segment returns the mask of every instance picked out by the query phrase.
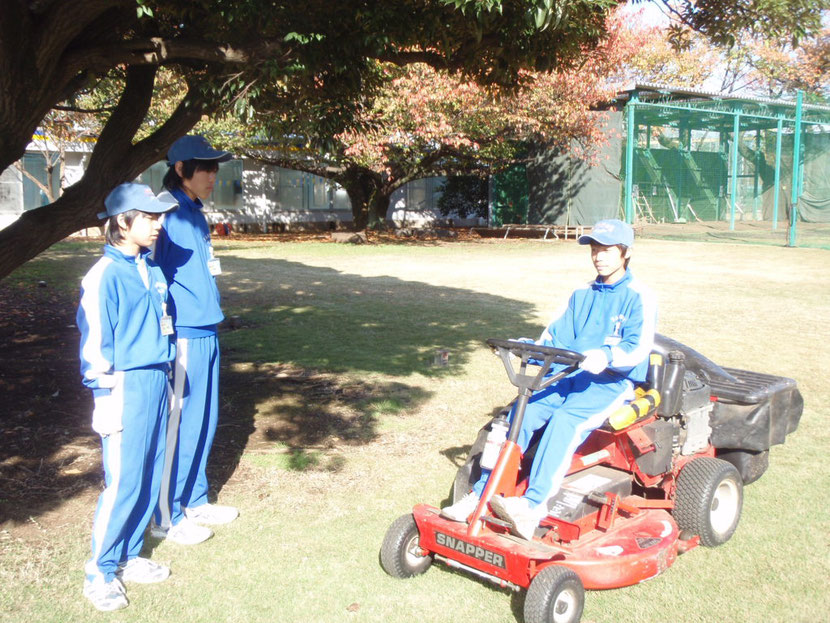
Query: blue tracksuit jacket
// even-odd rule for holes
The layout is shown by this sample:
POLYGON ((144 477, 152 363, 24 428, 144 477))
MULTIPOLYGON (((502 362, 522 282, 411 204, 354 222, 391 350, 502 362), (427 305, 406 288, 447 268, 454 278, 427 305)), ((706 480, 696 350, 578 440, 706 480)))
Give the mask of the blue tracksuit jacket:
POLYGON ((648 364, 648 356, 652 348, 656 319, 656 303, 650 290, 634 279, 630 271, 626 270, 624 277, 614 284, 606 285, 597 279, 573 292, 566 307, 543 333, 537 343, 583 353, 592 349, 601 349, 606 353, 611 371, 636 383, 645 382, 648 364))
POLYGON ((203 204, 198 200, 192 200, 182 189, 175 189, 169 192, 179 204, 178 209, 165 215, 155 248, 154 257, 170 284, 170 294, 175 306, 175 323, 178 337, 203 337, 215 332, 215 326, 224 319, 220 304, 220 296, 215 279, 207 270, 208 261, 213 257, 209 226, 202 212, 203 204))
POLYGON ((81 369, 84 384, 94 390, 112 388, 112 372, 168 364, 175 356, 175 346, 169 337, 161 335, 160 322, 167 301, 168 287, 162 271, 153 262, 146 251, 135 257, 125 255, 113 246, 105 245, 103 256, 90 270, 82 281, 82 296, 76 319, 81 335, 80 351, 81 369), (147 283, 143 279, 141 267, 142 263, 146 267, 147 283))

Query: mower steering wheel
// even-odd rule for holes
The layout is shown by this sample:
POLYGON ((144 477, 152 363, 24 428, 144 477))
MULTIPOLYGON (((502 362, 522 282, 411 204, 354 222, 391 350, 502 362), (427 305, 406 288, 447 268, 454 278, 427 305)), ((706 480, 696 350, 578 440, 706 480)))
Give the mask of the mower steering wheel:
POLYGON ((574 351, 515 340, 510 340, 491 338, 486 342, 501 358, 511 382, 521 390, 530 391, 537 391, 548 387, 575 371, 584 359, 584 355, 574 351), (526 373, 528 364, 541 366, 537 374, 531 375, 526 373), (557 364, 567 366, 553 375, 547 376, 552 366, 557 364), (513 362, 510 358, 511 354, 519 358, 521 362, 519 372, 516 371, 513 362))

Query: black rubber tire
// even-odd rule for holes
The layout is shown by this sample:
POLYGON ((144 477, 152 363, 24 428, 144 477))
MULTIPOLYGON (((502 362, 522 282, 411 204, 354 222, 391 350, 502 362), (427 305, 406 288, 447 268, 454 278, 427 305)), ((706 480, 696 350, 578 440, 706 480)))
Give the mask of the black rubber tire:
POLYGON ((431 565, 433 561, 432 555, 424 556, 414 551, 418 548, 419 532, 416 523, 411 513, 398 518, 389 528, 384 538, 380 552, 380 561, 383 568, 389 575, 402 579, 409 578, 424 573, 431 565))
POLYGON ((577 623, 581 618, 584 606, 585 594, 581 580, 575 572, 565 567, 557 565, 553 565, 545 568, 532 580, 526 596, 524 607, 524 617, 525 623, 577 623))
POLYGON ((717 458, 727 461, 735 466, 742 478, 743 484, 746 486, 758 480, 765 472, 769 465, 769 451, 767 450, 758 452, 754 451, 742 450, 724 449, 717 452, 717 458))
POLYGON ((718 546, 729 540, 737 528, 741 513, 743 497, 743 485, 740 474, 732 464, 724 460, 708 457, 701 457, 686 464, 678 476, 673 515, 681 531, 687 531, 694 535, 699 535, 701 544, 710 547, 718 546))

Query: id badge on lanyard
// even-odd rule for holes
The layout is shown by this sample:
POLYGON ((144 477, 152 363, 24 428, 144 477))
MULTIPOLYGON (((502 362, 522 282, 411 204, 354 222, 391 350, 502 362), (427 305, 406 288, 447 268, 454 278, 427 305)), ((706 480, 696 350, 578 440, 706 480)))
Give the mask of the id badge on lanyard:
POLYGON ((207 262, 207 267, 209 272, 212 276, 216 276, 222 274, 221 266, 219 258, 215 257, 213 248, 211 244, 208 244, 208 250, 209 258, 207 262))
POLYGON ((174 334, 174 327, 173 323, 172 318, 167 312, 166 306, 167 308, 166 302, 162 302, 161 305, 162 311, 162 315, 160 319, 160 323, 161 333, 164 336, 168 336, 174 334))

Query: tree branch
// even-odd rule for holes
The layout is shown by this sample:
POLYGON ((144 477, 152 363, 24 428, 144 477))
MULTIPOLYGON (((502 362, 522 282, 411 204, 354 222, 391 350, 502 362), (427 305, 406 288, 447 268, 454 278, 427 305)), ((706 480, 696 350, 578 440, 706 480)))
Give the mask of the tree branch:
POLYGON ((22 162, 18 161, 14 163, 15 168, 23 175, 37 186, 47 197, 50 201, 52 200, 51 195, 50 189, 32 174, 27 170, 23 166, 22 162))
POLYGON ((138 142, 132 147, 131 154, 135 161, 132 171, 134 176, 139 174, 153 162, 162 159, 174 141, 188 132, 201 118, 204 114, 208 114, 215 110, 215 105, 208 105, 197 84, 188 83, 188 92, 168 119, 156 130, 152 134, 138 142))
POLYGON ((143 121, 151 103, 156 71, 156 67, 130 67, 126 71, 126 84, 121 97, 111 117, 101 132, 91 156, 86 178, 92 170, 98 176, 112 179, 115 185, 126 177, 123 171, 123 160, 132 146, 132 139, 143 121))
POLYGON ((51 109, 61 111, 93 114, 98 113, 111 112, 115 110, 116 106, 104 107, 100 108, 88 109, 78 107, 70 106, 55 105, 51 109))
POLYGON ((346 172, 348 165, 335 166, 322 162, 314 160, 299 160, 288 158, 267 156, 260 150, 244 149, 243 154, 252 159, 263 164, 301 171, 329 179, 335 179, 346 172))
POLYGON ((37 44, 29 46, 36 56, 36 66, 44 75, 52 72, 48 68, 59 66, 61 57, 74 40, 109 10, 119 8, 132 11, 132 16, 135 17, 134 0, 74 0, 70 2, 50 2, 33 29, 37 44))
POLYGON ((190 61, 237 65, 243 65, 279 59, 285 62, 293 56, 295 50, 279 39, 262 39, 245 46, 235 46, 203 40, 174 39, 170 40, 155 37, 147 39, 132 39, 116 45, 96 46, 78 49, 66 55, 64 74, 74 75, 84 70, 99 72, 105 71, 119 64, 136 65, 159 65, 190 61))

